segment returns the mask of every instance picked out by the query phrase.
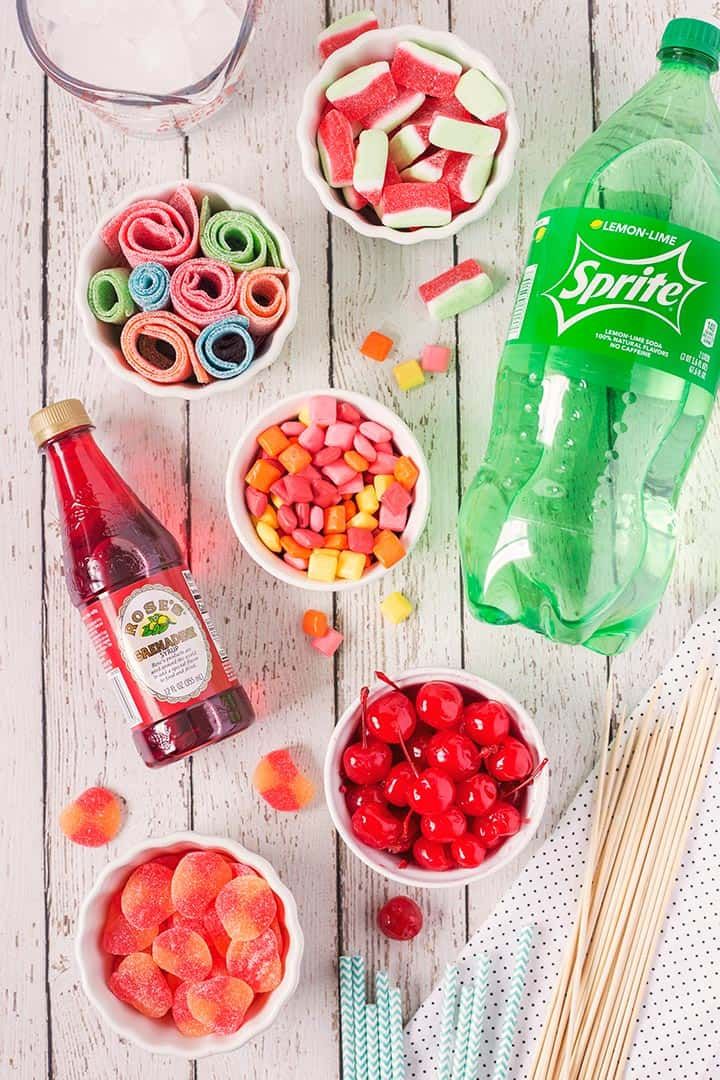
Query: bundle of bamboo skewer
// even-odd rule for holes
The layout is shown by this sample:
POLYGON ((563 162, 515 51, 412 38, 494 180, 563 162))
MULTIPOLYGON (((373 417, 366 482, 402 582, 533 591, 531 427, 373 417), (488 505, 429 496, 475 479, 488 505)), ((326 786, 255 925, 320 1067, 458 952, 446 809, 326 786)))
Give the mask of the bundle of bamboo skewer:
POLYGON ((612 705, 609 693, 604 726, 603 751, 593 812, 588 857, 577 919, 528 1080, 617 1080, 622 1077, 646 983, 687 836, 720 727, 720 691, 716 674, 701 673, 674 716, 657 718, 654 702, 625 736, 621 717, 612 750, 608 751, 612 705))

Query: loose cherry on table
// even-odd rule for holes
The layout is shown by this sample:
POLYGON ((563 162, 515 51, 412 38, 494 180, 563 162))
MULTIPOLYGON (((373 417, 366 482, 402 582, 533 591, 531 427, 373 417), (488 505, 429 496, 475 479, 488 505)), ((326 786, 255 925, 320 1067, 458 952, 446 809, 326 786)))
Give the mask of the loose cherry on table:
POLYGON ((463 706, 463 698, 459 689, 454 685, 446 681, 438 680, 426 683, 421 687, 417 695, 415 704, 418 717, 431 727, 440 730, 449 730, 459 725, 462 716, 463 706))
POLYGON ((390 899, 380 908, 377 914, 377 923, 379 928, 385 936, 394 940, 403 941, 411 940, 419 933, 423 925, 423 914, 417 903, 408 897, 398 896, 390 899))

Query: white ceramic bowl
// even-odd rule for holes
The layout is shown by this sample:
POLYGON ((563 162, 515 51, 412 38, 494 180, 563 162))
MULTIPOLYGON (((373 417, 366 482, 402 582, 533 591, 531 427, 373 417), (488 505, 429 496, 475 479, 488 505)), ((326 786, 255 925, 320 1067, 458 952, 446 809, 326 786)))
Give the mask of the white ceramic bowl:
POLYGON ((78 261, 75 292, 76 302, 87 339, 94 350, 101 355, 112 372, 151 396, 180 399, 192 401, 232 391, 244 386, 277 359, 297 320, 300 274, 287 236, 261 204, 220 184, 180 180, 134 191, 115 206, 99 221, 81 252, 78 261), (87 303, 87 284, 98 270, 118 265, 119 260, 109 252, 101 237, 101 229, 123 209, 142 198, 167 199, 180 184, 188 186, 199 203, 204 194, 210 197, 213 211, 229 208, 248 211, 260 219, 277 240, 283 264, 288 271, 288 308, 282 321, 275 331, 264 339, 250 367, 243 373, 231 379, 218 379, 206 385, 183 383, 164 385, 150 381, 129 367, 125 361, 119 343, 120 327, 105 323, 95 318, 87 303))
MULTIPOLYGON (((463 886, 485 879, 512 860, 524 849, 539 826, 547 800, 549 784, 547 767, 528 787, 524 810, 527 822, 518 833, 488 855, 478 868, 445 871, 431 871, 412 864, 403 868, 399 867, 400 857, 372 849, 358 840, 352 831, 350 817, 341 788, 341 766, 343 752, 353 739, 359 722, 360 708, 359 700, 355 700, 343 714, 336 726, 327 748, 324 766, 324 784, 326 800, 334 825, 345 843, 365 864, 385 877, 406 886, 433 888, 463 886)), ((531 717, 519 702, 502 688, 468 671, 442 668, 421 668, 408 671, 394 681, 401 687, 415 685, 430 680, 445 680, 467 688, 504 705, 513 716, 517 729, 530 748, 536 764, 546 756, 541 737, 531 717)), ((369 703, 389 690, 385 684, 378 683, 369 696, 369 703)))
POLYGON ((401 245, 412 245, 428 239, 440 239, 454 235, 467 225, 485 216, 511 178, 520 137, 520 132, 514 101, 510 90, 489 59, 451 32, 431 30, 421 26, 407 25, 392 28, 369 31, 332 54, 306 88, 297 127, 303 172, 314 188, 326 209, 349 224, 356 232, 371 238, 380 237, 401 245), (455 216, 451 222, 441 227, 424 227, 413 231, 399 230, 368 222, 361 214, 347 206, 341 192, 327 185, 320 163, 316 143, 316 133, 324 105, 326 89, 332 82, 357 67, 379 60, 390 60, 398 43, 405 40, 412 40, 451 57, 467 68, 478 68, 501 90, 508 106, 505 141, 497 154, 492 176, 480 200, 470 209, 455 216))
MULTIPOLYGON (((419 470, 414 502, 411 507, 406 528, 401 537, 406 549, 406 559, 422 533, 426 522, 430 503, 430 473, 423 451, 407 425, 390 409, 369 397, 356 392, 331 388, 323 388, 300 393, 283 399, 260 416, 246 429, 231 454, 226 475, 226 504, 231 523, 238 538, 249 555, 272 576, 291 585, 314 592, 346 592, 361 587, 384 576, 396 567, 387 569, 376 563, 359 581, 338 580, 329 584, 309 579, 306 573, 290 566, 266 547, 258 538, 245 502, 244 493, 244 479, 257 453, 257 436, 268 427, 295 417, 302 406, 314 395, 329 396, 352 404, 366 417, 392 430, 395 442, 402 454, 412 458, 419 470)), ((403 566, 404 559, 396 565, 403 566)))
POLYGON ((293 896, 266 860, 232 840, 189 832, 181 832, 160 839, 143 842, 109 864, 102 872, 81 906, 76 937, 76 957, 84 991, 105 1022, 120 1036, 152 1053, 169 1054, 189 1060, 238 1049, 271 1026, 298 985, 304 942, 293 896), (231 1035, 212 1035, 196 1038, 184 1037, 171 1022, 145 1017, 113 995, 106 984, 112 968, 112 959, 101 950, 100 940, 110 900, 137 866, 159 855, 181 853, 197 849, 210 849, 226 853, 256 869, 266 880, 283 905, 282 921, 286 946, 284 976, 279 986, 265 997, 254 1013, 251 1005, 248 1018, 239 1030, 231 1035))

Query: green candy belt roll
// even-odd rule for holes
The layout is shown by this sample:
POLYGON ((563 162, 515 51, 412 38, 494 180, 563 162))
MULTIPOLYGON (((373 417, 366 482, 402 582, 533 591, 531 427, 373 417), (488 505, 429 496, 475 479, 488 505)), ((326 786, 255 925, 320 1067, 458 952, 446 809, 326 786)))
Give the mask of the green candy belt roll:
POLYGON ((91 279, 88 285, 87 296, 88 306, 95 317, 103 322, 120 325, 125 323, 137 310, 128 287, 129 270, 122 268, 109 268, 98 271, 91 279))
POLYGON ((244 211, 224 210, 207 217, 207 210, 203 205, 203 215, 206 219, 201 236, 201 249, 207 257, 228 263, 236 271, 249 271, 266 266, 282 267, 277 241, 256 216, 244 211))

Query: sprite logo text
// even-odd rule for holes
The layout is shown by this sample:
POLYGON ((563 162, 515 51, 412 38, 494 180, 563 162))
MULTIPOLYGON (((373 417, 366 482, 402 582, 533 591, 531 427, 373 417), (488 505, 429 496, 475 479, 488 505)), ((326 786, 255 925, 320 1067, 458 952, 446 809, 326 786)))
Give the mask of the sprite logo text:
POLYGON ((583 237, 577 234, 573 257, 568 267, 556 283, 542 293, 553 305, 557 319, 558 336, 582 320, 602 312, 620 309, 629 309, 653 316, 670 326, 677 334, 681 334, 681 316, 683 307, 689 296, 707 283, 690 276, 684 268, 684 260, 693 241, 689 240, 680 247, 645 258, 631 259, 610 255, 589 245, 583 237))

